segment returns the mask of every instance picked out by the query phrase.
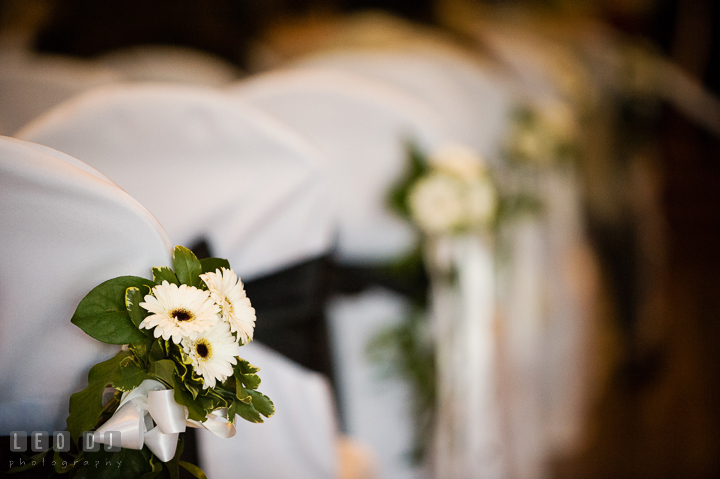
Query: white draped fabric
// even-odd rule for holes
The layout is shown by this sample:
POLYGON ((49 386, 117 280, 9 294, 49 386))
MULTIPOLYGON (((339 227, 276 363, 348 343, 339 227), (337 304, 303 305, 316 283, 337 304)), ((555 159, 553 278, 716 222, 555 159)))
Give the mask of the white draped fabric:
MULTIPOLYGON (((238 84, 228 92, 239 101, 259 107, 301 132, 316 143, 325 153, 326 162, 322 166, 332 188, 333 200, 338 206, 339 226, 337 256, 340 262, 355 264, 377 264, 394 260, 411 250, 418 240, 409 224, 392 213, 387 206, 387 192, 406 167, 405 141, 415 141, 423 150, 430 150, 450 138, 449 129, 431 108, 399 90, 342 72, 310 69, 281 71, 260 76, 238 84)), ((382 387, 378 371, 366 358, 366 348, 370 339, 379 331, 402 319, 402 305, 391 299, 382 302, 378 297, 393 296, 388 293, 368 292, 356 298, 340 297, 334 299, 327 312, 337 364, 337 373, 343 412, 347 421, 349 434, 372 447, 378 456, 380 477, 415 477, 406 455, 412 447, 410 410, 407 406, 407 391, 402 387, 382 387), (383 405, 378 408, 369 408, 368 404, 383 405)))
MULTIPOLYGON (((149 85, 108 89, 89 94, 63 106, 21 132, 23 136, 70 151, 108 173, 119 184, 142 199, 167 226, 174 243, 186 245, 201 236, 208 239, 215 255, 227 258, 243 279, 266 274, 327 252, 332 242, 333 211, 317 168, 319 152, 294 133, 253 108, 232 106, 225 96, 209 90, 185 87, 149 85)), ((203 431, 198 434, 201 465, 211 477, 232 477, 235 471, 271 478, 336 477, 338 469, 337 428, 333 403, 327 380, 296 365, 261 346, 253 343, 240 349, 241 356, 261 368, 261 390, 275 402, 277 414, 259 426, 237 418, 237 435, 225 440, 203 431)))
POLYGON ((22 130, 17 136, 62 150, 101 170, 151 210, 162 223, 173 243, 190 246, 201 238, 207 239, 215 255, 228 259, 244 280, 274 271, 303 260, 324 254, 332 245, 334 226, 333 207, 317 168, 319 152, 295 133, 253 108, 231 105, 226 96, 205 88, 146 84, 96 90, 64 104, 22 130))
POLYGON ((38 56, 25 54, 0 62, 0 135, 12 135, 26 123, 64 101, 90 89, 105 85, 122 81, 121 76, 109 69, 97 64, 69 58, 49 56, 38 56))
POLYGON ((507 130, 507 121, 502 121, 517 99, 513 95, 511 78, 503 76, 492 64, 485 63, 459 49, 406 47, 401 49, 331 51, 318 53, 297 61, 295 66, 335 69, 387 84, 399 89, 434 109, 450 127, 453 134, 453 140, 473 148, 486 157, 490 164, 497 165, 507 130))
POLYGON ((503 310, 503 324, 501 340, 503 366, 501 372, 507 437, 509 441, 512 477, 527 478, 549 477, 548 461, 554 456, 571 450, 580 438, 587 408, 587 378, 589 366, 586 359, 592 350, 593 317, 598 284, 596 259, 585 238, 577 176, 571 168, 545 171, 535 178, 533 191, 543 203, 543 214, 522 219, 511 227, 507 238, 511 255, 500 265, 501 275, 500 300, 503 310))
POLYGON ((237 434, 227 440, 201 431, 199 441, 200 465, 209 477, 223 478, 240 477, 252 477, 260 479, 333 479, 338 477, 337 432, 334 406, 328 380, 321 375, 305 369, 258 343, 252 343, 241 348, 241 357, 262 369, 258 373, 263 380, 259 389, 273 400, 277 413, 262 424, 249 423, 238 417, 236 421, 237 434))
POLYGON ((152 266, 168 265, 171 257, 170 244, 158 221, 134 199, 99 173, 58 152, 19 140, 2 137, 0 141, 0 270, 0 381, 3 389, 0 399, 0 434, 5 435, 14 430, 64 430, 70 395, 83 387, 91 366, 112 356, 118 348, 95 341, 70 322, 76 306, 88 291, 103 281, 120 275, 146 275, 152 266))
POLYGON ((145 81, 186 84, 213 87, 220 87, 236 80, 239 75, 238 69, 224 60, 202 51, 176 46, 147 45, 117 50, 105 54, 98 59, 101 64, 121 75, 127 81, 145 82, 145 81))
POLYGON ((414 140, 423 150, 430 150, 450 137, 449 129, 431 108, 393 88, 341 72, 318 69, 280 71, 259 76, 231 87, 227 92, 240 103, 256 106, 287 124, 309 138, 321 148, 326 160, 321 167, 331 186, 334 200, 338 207, 339 225, 337 254, 340 261, 350 263, 380 263, 392 260, 405 253, 417 242, 410 225, 388 210, 386 197, 390 186, 400 177, 406 166, 405 142, 414 140))
POLYGON ((389 378, 368 358, 368 345, 378 332, 401 323, 410 310, 407 298, 379 287, 353 296, 339 296, 331 299, 327 309, 330 331, 333 343, 334 363, 338 372, 337 379, 343 413, 348 433, 371 448, 378 460, 377 475, 370 477, 400 479, 410 479, 421 476, 421 470, 410 465, 408 455, 413 445, 412 391, 406 383, 389 378))

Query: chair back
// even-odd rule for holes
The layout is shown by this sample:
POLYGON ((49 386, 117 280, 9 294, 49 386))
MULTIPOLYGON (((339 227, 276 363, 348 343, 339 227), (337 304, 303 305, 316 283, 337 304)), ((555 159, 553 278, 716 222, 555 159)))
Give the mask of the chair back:
POLYGON ((448 129, 431 108, 393 88, 341 72, 319 70, 289 70, 266 74, 235 84, 227 92, 241 103, 256 106, 294 128, 316 143, 324 151, 326 162, 322 167, 329 180, 335 202, 338 208, 339 226, 337 253, 340 261, 351 263, 378 263, 393 259, 409 251, 416 241, 413 229, 387 207, 387 193, 392 184, 400 177, 407 165, 405 146, 410 140, 427 150, 448 138, 448 129))
POLYGON ((98 172, 72 158, 44 147, 15 139, 0 137, 0 296, 0 380, 3 390, 0 396, 0 436, 15 430, 42 431, 65 430, 69 396, 84 386, 91 366, 114 355, 118 347, 99 343, 70 322, 75 309, 86 293, 105 280, 122 275, 147 276, 151 267, 169 265, 171 256, 170 242, 156 219, 133 198, 98 172))
POLYGON ((164 226, 173 243, 190 247, 201 240, 208 242, 213 255, 227 258, 244 281, 328 253, 333 241, 334 217, 324 181, 318 171, 318 150, 291 130, 256 109, 234 105, 225 95, 207 88, 158 84, 116 86, 91 92, 64 104, 19 132, 17 136, 52 147, 77 157, 105 173, 150 210, 164 226))

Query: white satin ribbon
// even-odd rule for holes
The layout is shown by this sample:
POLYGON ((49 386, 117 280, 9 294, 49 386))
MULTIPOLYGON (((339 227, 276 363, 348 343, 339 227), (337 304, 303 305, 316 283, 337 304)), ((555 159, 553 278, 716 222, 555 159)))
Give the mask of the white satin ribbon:
POLYGON ((124 393, 117 410, 106 423, 93 433, 94 440, 99 443, 109 444, 112 437, 105 432, 120 432, 120 447, 139 450, 145 445, 163 462, 169 462, 175 455, 179 433, 184 432, 187 426, 204 428, 223 438, 233 437, 236 431, 235 426, 228 421, 226 408, 219 409, 208 415, 205 421, 201 422, 187 419, 187 408, 174 402, 174 390, 166 388, 160 381, 145 379, 138 388, 124 393))
POLYGON ((431 311, 436 340, 439 389, 433 457, 434 477, 502 479, 509 477, 505 468, 496 377, 495 304, 495 286, 493 245, 489 236, 470 235, 433 238, 425 245, 431 281, 431 311))

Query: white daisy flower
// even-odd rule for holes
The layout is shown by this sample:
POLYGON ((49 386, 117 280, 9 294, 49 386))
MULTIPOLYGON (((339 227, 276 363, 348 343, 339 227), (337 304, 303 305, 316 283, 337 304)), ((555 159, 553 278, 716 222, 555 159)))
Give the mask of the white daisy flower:
POLYGON ((153 313, 142 321, 138 327, 148 329, 155 328, 153 335, 157 338, 161 336, 167 341, 171 336, 174 343, 179 344, 184 337, 194 338, 199 333, 207 331, 217 323, 220 309, 212 300, 209 293, 192 286, 171 284, 164 280, 162 284, 154 287, 151 295, 145 295, 145 301, 139 305, 151 313, 153 313))
POLYGON ((238 341, 244 344, 252 340, 256 317, 255 311, 246 295, 243 285, 233 270, 222 268, 212 272, 199 275, 208 287, 212 299, 220 306, 222 319, 228 323, 232 332, 237 334, 238 341))
POLYGON ((183 351, 188 355, 192 362, 195 373, 203 378, 203 389, 214 388, 217 382, 222 382, 234 373, 232 365, 237 363, 238 344, 230 331, 229 324, 219 320, 210 330, 199 334, 193 339, 187 337, 182 340, 183 351))
POLYGON ((428 233, 433 234, 447 233, 461 225, 465 217, 464 184, 454 178, 441 174, 433 174, 418 181, 409 192, 408 202, 412 216, 419 226, 428 233))

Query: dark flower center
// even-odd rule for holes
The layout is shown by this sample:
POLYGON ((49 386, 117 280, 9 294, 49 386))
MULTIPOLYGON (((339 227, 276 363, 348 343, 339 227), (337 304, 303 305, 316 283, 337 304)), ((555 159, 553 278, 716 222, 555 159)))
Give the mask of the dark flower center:
POLYGON ((193 317, 192 313, 191 313, 186 310, 182 309, 178 309, 173 311, 172 315, 176 321, 182 321, 180 322, 187 321, 193 319, 193 317))
POLYGON ((208 354, 209 356, 209 351, 207 346, 206 345, 202 343, 198 343, 196 346, 196 350, 198 354, 199 355, 203 358, 207 358, 208 354))

